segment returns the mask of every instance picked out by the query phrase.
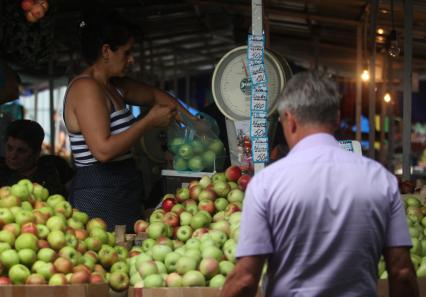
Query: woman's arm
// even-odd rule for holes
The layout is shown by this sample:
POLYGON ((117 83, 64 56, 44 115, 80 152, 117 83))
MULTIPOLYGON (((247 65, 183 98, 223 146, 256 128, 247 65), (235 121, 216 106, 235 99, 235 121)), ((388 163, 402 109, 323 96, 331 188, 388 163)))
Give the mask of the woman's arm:
POLYGON ((165 127, 175 115, 175 110, 169 106, 165 106, 155 105, 146 116, 132 124, 130 128, 125 131, 115 135, 111 135, 110 128, 110 113, 108 109, 105 94, 101 88, 94 80, 86 79, 80 79, 73 84, 68 94, 68 100, 72 100, 73 113, 78 124, 79 129, 84 136, 89 149, 96 159, 102 162, 109 161, 128 151, 139 138, 150 129, 154 127, 165 127))
MULTIPOLYGON (((147 105, 152 106, 156 104, 160 105, 169 106, 184 114, 189 119, 194 122, 200 120, 188 112, 186 108, 181 105, 178 100, 171 96, 167 93, 159 89, 126 77, 127 78, 114 78, 112 83, 122 90, 126 102, 133 105, 147 105)), ((176 119, 182 122, 183 120, 177 112, 176 119)))

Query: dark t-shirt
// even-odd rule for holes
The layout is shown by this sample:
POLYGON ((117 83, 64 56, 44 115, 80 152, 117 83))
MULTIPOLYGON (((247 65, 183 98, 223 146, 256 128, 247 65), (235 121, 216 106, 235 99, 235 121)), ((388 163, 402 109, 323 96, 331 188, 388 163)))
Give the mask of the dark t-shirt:
POLYGON ((61 179, 61 175, 54 162, 41 158, 37 164, 37 168, 33 175, 29 177, 25 177, 13 170, 9 169, 5 163, 5 161, 2 157, 0 160, 0 186, 8 186, 12 185, 16 183, 20 180, 26 178, 30 179, 33 182, 39 183, 39 184, 48 189, 50 195, 55 194, 59 194, 67 196, 65 185, 61 179))

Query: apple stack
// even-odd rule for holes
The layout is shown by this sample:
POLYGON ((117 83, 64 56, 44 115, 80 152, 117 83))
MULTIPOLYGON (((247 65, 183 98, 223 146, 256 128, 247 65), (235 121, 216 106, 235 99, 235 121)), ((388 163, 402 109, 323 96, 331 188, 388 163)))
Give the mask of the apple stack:
MULTIPOLYGON (((407 216, 407 222, 412 241, 413 246, 411 249, 411 259, 416 270, 418 277, 426 277, 426 206, 418 194, 402 194, 407 216)), ((386 279, 388 275, 385 269, 385 264, 382 258, 379 263, 379 275, 381 279, 386 279)))
POLYGON ((204 176, 198 181, 192 181, 189 186, 177 189, 176 194, 166 194, 163 199, 162 206, 151 214, 149 221, 139 220, 134 225, 136 233, 146 232, 148 238, 142 242, 142 246, 136 246, 131 249, 129 262, 130 270, 130 283, 136 287, 192 287, 197 286, 222 287, 226 277, 234 268, 236 260, 235 254, 239 233, 239 225, 245 189, 250 179, 249 175, 242 175, 239 167, 231 166, 225 172, 215 173, 212 177, 204 176))
POLYGON ((106 231, 106 224, 101 218, 89 218, 87 214, 72 208, 63 196, 57 194, 49 195, 48 191, 40 185, 25 179, 12 186, 0 188, 0 285, 9 284, 44 284, 55 285, 108 282, 113 290, 123 290, 127 288, 129 281, 127 260, 128 252, 124 247, 115 246, 115 237, 113 233, 106 231))
POLYGON ((204 170, 208 171, 212 171, 222 166, 224 157, 225 155, 224 146, 220 139, 216 138, 199 137, 195 137, 191 140, 187 140, 183 137, 174 137, 171 141, 169 147, 174 156, 173 163, 173 169, 180 171, 190 171, 199 172, 204 170))

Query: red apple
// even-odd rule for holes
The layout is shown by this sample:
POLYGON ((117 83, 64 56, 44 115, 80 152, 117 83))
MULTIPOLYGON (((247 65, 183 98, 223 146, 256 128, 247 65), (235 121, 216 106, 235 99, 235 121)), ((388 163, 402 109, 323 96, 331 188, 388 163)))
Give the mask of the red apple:
POLYGON ((134 223, 134 231, 136 234, 145 232, 145 231, 149 225, 149 223, 144 220, 140 219, 134 223))
POLYGON ((21 227, 21 234, 24 233, 30 233, 36 236, 38 236, 38 232, 36 224, 32 222, 30 222, 23 224, 21 227))
POLYGON ((50 246, 48 242, 46 241, 48 240, 40 239, 38 240, 37 241, 37 245, 39 249, 45 248, 49 248, 50 246))
POLYGON ((240 178, 241 174, 241 169, 237 166, 231 166, 227 168, 225 172, 225 175, 228 180, 229 181, 233 181, 235 182, 240 178))
POLYGON ((170 211, 172 208, 177 202, 175 199, 171 198, 166 198, 168 199, 163 200, 162 205, 162 209, 166 212, 170 212, 170 211))
POLYGON ((46 280, 45 279, 42 275, 38 274, 31 274, 26 280, 25 284, 36 285, 40 285, 47 284, 46 280))
POLYGON ((189 191, 189 195, 191 199, 198 200, 199 195, 203 189, 200 185, 196 185, 192 187, 189 191))
POLYGON ((237 182, 241 190, 245 191, 246 188, 251 178, 251 176, 249 175, 243 174, 245 175, 241 175, 241 176, 238 180, 237 182))
POLYGON ((0 276, 0 286, 5 285, 12 285, 12 281, 8 278, 10 277, 4 276, 0 276))
POLYGON ((215 210, 215 205, 213 201, 211 200, 201 200, 198 205, 198 207, 200 210, 204 210, 211 214, 213 214, 214 213, 216 209, 215 210))
POLYGON ((88 236, 88 234, 87 230, 81 229, 76 229, 75 231, 74 229, 75 237, 79 240, 83 240, 87 238, 88 236))
POLYGON ((182 204, 178 203, 176 204, 172 207, 171 212, 173 212, 177 214, 178 215, 179 215, 186 210, 185 209, 185 208, 182 204))
POLYGON ((34 4, 34 1, 32 0, 23 0, 21 3, 21 7, 23 11, 28 12, 26 11, 30 11, 34 4))
POLYGON ((72 261, 64 257, 59 257, 54 261, 53 265, 55 269, 56 272, 62 273, 66 274, 72 272, 73 266, 72 261))
POLYGON ((194 186, 199 184, 199 181, 197 180, 194 180, 190 181, 190 182, 188 186, 188 189, 190 189, 194 186))
POLYGON ((198 200, 215 200, 217 195, 215 191, 211 189, 207 189, 208 188, 201 190, 201 191, 198 196, 198 200))
POLYGON ((169 213, 166 213, 163 220, 165 224, 169 225, 173 227, 175 227, 179 226, 179 217, 176 213, 172 212, 167 212, 169 213))
POLYGON ((93 284, 97 284, 104 283, 105 281, 103 275, 97 272, 93 272, 90 276, 90 283, 93 284))
POLYGON ((72 284, 80 284, 89 283, 90 281, 91 276, 90 272, 84 271, 86 270, 80 270, 82 271, 77 271, 72 274, 70 282, 72 284))

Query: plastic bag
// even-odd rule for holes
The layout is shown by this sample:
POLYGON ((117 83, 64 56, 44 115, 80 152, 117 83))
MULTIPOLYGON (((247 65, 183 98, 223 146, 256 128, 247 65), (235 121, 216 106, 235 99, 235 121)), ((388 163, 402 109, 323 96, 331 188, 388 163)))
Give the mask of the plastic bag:
POLYGON ((190 121, 182 112, 180 115, 184 123, 174 123, 168 130, 168 147, 173 156, 173 169, 180 171, 191 171, 195 172, 206 171, 211 172, 223 170, 223 167, 226 155, 226 151, 223 142, 218 138, 219 129, 215 120, 211 117, 202 113, 198 115, 200 120, 196 122, 190 121))

